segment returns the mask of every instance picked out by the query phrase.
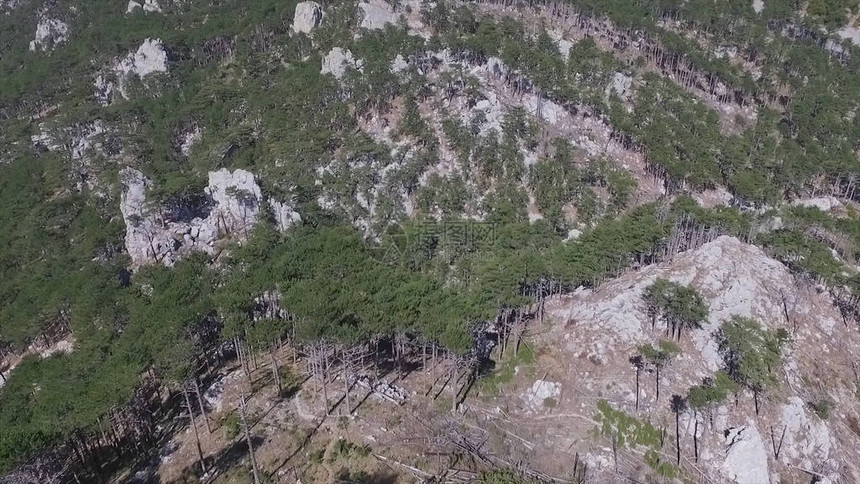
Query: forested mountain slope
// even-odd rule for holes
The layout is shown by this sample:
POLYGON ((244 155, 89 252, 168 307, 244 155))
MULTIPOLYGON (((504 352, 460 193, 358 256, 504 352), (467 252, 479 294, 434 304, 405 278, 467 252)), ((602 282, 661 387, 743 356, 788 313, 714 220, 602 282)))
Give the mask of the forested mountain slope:
POLYGON ((858 179, 860 172, 860 8, 856 0, 460 2, 365 2, 0 0, 0 381, 0 471, 8 482, 271 480, 287 482, 548 481, 855 482, 860 382, 853 362, 860 314, 858 179), (659 398, 644 387, 652 375, 665 378, 659 398), (400 441, 378 434, 379 426, 391 429, 400 441), (567 417, 544 433, 531 430, 567 417))

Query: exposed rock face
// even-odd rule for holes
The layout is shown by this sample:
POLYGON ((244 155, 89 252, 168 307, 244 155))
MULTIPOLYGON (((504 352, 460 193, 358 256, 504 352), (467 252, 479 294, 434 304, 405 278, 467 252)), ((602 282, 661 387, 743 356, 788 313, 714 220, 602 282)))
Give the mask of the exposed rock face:
POLYGON ((68 39, 69 29, 67 24, 57 19, 49 18, 45 16, 40 16, 36 31, 34 40, 29 43, 29 50, 34 51, 38 50, 43 51, 50 50, 60 44, 65 43, 68 39))
POLYGON ((190 128, 181 133, 178 142, 178 146, 177 146, 179 154, 186 157, 190 155, 193 147, 202 137, 202 129, 196 124, 190 128))
POLYGON ((820 197, 796 200, 792 205, 810 208, 817 208, 824 212, 839 212, 844 211, 844 205, 842 201, 832 196, 822 196, 820 197))
POLYGON ((351 51, 337 47, 335 47, 322 59, 321 73, 326 74, 331 74, 338 80, 342 79, 348 67, 361 70, 361 64, 356 60, 351 51))
POLYGON ((66 152, 72 161, 73 177, 77 189, 94 188, 98 181, 94 173, 93 160, 98 157, 114 157, 122 154, 122 140, 99 119, 62 128, 50 128, 47 123, 40 123, 38 133, 31 136, 31 141, 35 149, 62 152, 66 152))
POLYGON ((377 29, 384 29, 389 24, 393 24, 397 23, 399 17, 392 9, 389 4, 382 0, 372 0, 369 2, 362 2, 357 5, 362 12, 362 19, 360 27, 372 30, 377 29))
MULTIPOLYGON (((681 254, 669 265, 652 265, 628 277, 623 277, 602 286, 599 290, 581 290, 571 295, 567 319, 573 321, 588 321, 590 325, 610 329, 605 337, 595 341, 589 352, 590 356, 599 360, 617 343, 639 343, 644 337, 643 321, 650 321, 642 296, 643 291, 658 278, 665 278, 678 283, 693 286, 707 298, 710 306, 709 317, 701 330, 692 333, 693 341, 701 352, 709 371, 718 370, 722 364, 716 345, 710 335, 724 321, 735 315, 754 318, 766 324, 781 324, 785 309, 778 295, 784 295, 789 310, 799 314, 815 313, 816 309, 803 304, 793 277, 781 263, 766 256, 759 248, 741 242, 736 238, 723 236, 695 250, 681 254)), ((821 314, 818 323, 825 329, 833 327, 837 322, 827 315, 821 314)))
MULTIPOLYGON (((580 289, 572 294, 553 299, 547 305, 547 316, 558 323, 536 344, 545 343, 553 356, 546 361, 549 378, 564 385, 576 385, 579 395, 559 395, 557 413, 592 412, 588 398, 599 396, 608 400, 613 407, 635 415, 635 381, 617 372, 641 344, 652 344, 665 336, 665 323, 658 319, 654 330, 641 292, 659 277, 693 287, 707 300, 710 315, 702 328, 686 332, 679 342, 684 351, 671 363, 671 374, 661 373, 660 401, 654 398, 653 374, 640 382, 639 415, 648 415, 650 421, 669 416, 664 395, 683 394, 724 366, 714 334, 721 323, 735 315, 751 317, 772 329, 781 328, 791 331, 792 343, 785 348, 784 365, 777 374, 780 385, 765 395, 758 416, 750 391, 741 392, 738 405, 731 401, 713 410, 710 416, 688 412, 681 416, 682 439, 690 439, 695 431, 699 437, 699 468, 708 476, 719 476, 728 482, 767 484, 779 471, 781 482, 798 482, 805 477, 797 468, 810 469, 837 483, 856 468, 855 434, 845 427, 859 417, 855 409, 853 370, 858 337, 853 327, 843 326, 839 312, 827 292, 820 291, 754 246, 725 235, 667 261, 627 273, 594 289, 580 289), (818 418, 807 407, 806 402, 825 395, 838 409, 826 421, 818 418), (776 464, 769 433, 772 427, 778 443, 783 427, 786 431, 779 458, 776 464)), ((565 427, 542 429, 536 435, 557 434, 553 445, 545 444, 556 459, 576 424, 565 427)), ((531 380, 522 383, 521 396, 533 384, 531 380)), ((536 436, 515 431, 511 430, 526 439, 536 436)), ((523 405, 526 417, 530 410, 523 405)))
POLYGON ((321 23, 323 16, 323 12, 322 7, 318 3, 311 1, 297 3, 295 11, 293 23, 293 31, 308 34, 321 23))
POLYGON ((157 12, 161 14, 162 10, 159 4, 154 0, 145 0, 141 3, 135 0, 130 0, 128 3, 126 13, 131 13, 138 9, 142 8, 146 12, 157 12))
POLYGON ((838 35, 844 39, 848 39, 852 41, 855 45, 860 46, 860 27, 854 26, 846 26, 837 31, 838 35))
POLYGON ((127 84, 133 75, 142 79, 151 74, 161 72, 167 72, 167 53, 161 40, 146 38, 135 52, 129 53, 125 58, 116 60, 109 69, 108 73, 102 73, 97 76, 94 83, 96 100, 102 105, 106 105, 113 101, 115 92, 118 91, 124 99, 128 99, 130 95, 127 84))
POLYGON ((408 69, 409 65, 405 59, 401 54, 398 54, 392 62, 391 67, 391 72, 396 73, 400 73, 408 69))
POLYGON ((622 101, 629 102, 633 93, 632 86, 632 78, 624 73, 616 72, 614 75, 612 80, 606 90, 607 95, 616 94, 622 101))
POLYGON ((737 484, 761 484, 770 482, 767 453, 761 436, 752 422, 748 422, 746 426, 728 429, 725 442, 728 448, 722 470, 727 477, 737 484))
POLYGON ((521 396, 527 408, 533 410, 539 410, 545 406, 547 399, 555 399, 561 394, 561 384, 542 380, 538 380, 521 396))
POLYGON ((199 207, 184 207, 173 211, 197 214, 189 220, 172 214, 162 208, 154 208, 147 205, 146 194, 151 182, 140 172, 130 168, 121 170, 121 181, 123 185, 120 208, 126 225, 125 245, 135 266, 150 262, 160 262, 171 267, 182 255, 192 251, 201 251, 211 254, 215 254, 217 241, 222 237, 231 236, 240 241, 245 239, 259 215, 261 195, 260 189, 251 173, 243 170, 230 171, 225 169, 210 173, 203 204, 199 207))
POLYGON ((288 203, 278 201, 273 199, 269 199, 269 204, 272 210, 275 221, 276 227, 282 232, 301 222, 301 217, 299 213, 295 211, 292 205, 288 203))
MULTIPOLYGON (((809 469, 814 468, 823 463, 827 463, 830 457, 831 441, 830 432, 826 424, 819 420, 809 417, 804 401, 800 397, 793 396, 788 399, 788 403, 782 406, 781 413, 781 419, 786 431, 780 459, 809 469)), ((833 468, 837 465, 833 463, 829 467, 833 468)))

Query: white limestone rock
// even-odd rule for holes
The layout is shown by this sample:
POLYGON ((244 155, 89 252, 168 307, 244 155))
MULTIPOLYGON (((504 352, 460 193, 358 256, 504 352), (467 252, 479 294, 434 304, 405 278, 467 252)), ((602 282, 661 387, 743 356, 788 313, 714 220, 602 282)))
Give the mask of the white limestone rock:
POLYGON ((370 30, 383 29, 389 24, 396 24, 399 17, 392 9, 391 5, 382 0, 371 0, 368 2, 362 2, 357 5, 362 12, 361 28, 365 28, 370 30))
POLYGON ((194 125, 192 128, 182 134, 178 148, 181 155, 186 157, 190 155, 192 149, 202 138, 202 130, 198 125, 194 125))
POLYGON ((281 232, 285 232, 286 230, 302 221, 300 214, 296 211, 291 203, 281 202, 270 198, 268 201, 273 213, 276 226, 281 232))
POLYGON ((100 120, 95 120, 62 127, 51 127, 46 123, 39 123, 39 132, 31 136, 31 143, 36 150, 45 150, 64 153, 71 159, 70 174, 77 181, 75 185, 79 191, 85 187, 92 189, 97 187, 98 179, 95 172, 97 168, 93 166, 94 159, 98 157, 109 158, 119 156, 122 152, 122 146, 114 132, 100 120))
POLYGON ((398 54, 392 62, 391 65, 391 72, 396 73, 400 73, 405 71, 408 69, 409 65, 405 59, 401 54, 398 54))
POLYGON ((788 403, 782 406, 780 416, 781 422, 786 430, 780 460, 807 468, 813 468, 820 464, 826 462, 830 457, 831 445, 831 434, 825 422, 810 418, 807 412, 805 402, 797 396, 793 396, 788 399, 788 403))
POLYGON ((181 256, 194 251, 202 251, 211 254, 215 254, 217 241, 228 236, 240 242, 246 238, 259 217, 261 193, 253 174, 244 170, 231 171, 224 169, 209 173, 209 184, 204 190, 208 201, 206 215, 188 220, 164 220, 159 217, 159 209, 147 205, 146 192, 150 186, 150 181, 140 172, 131 168, 124 168, 119 175, 123 186, 120 207, 126 227, 125 244, 135 266, 157 261, 171 267, 181 256))
POLYGON ((605 91, 607 98, 613 94, 617 95, 623 102, 629 102, 632 95, 632 77, 620 72, 615 72, 611 82, 607 87, 605 91))
POLYGON ((563 241, 568 242, 573 241, 577 239, 582 235, 582 231, 581 231, 577 229, 571 229, 570 231, 569 229, 567 236, 563 241))
POLYGON ((320 25, 323 17, 323 11, 321 5, 316 2, 310 1, 305 1, 297 4, 294 15, 293 26, 293 31, 307 34, 320 25))
POLYGON ((752 3, 752 7, 753 9, 757 14, 762 12, 764 9, 765 5, 763 0, 753 0, 752 3))
POLYGON ((860 46, 860 26, 844 26, 836 32, 841 38, 851 40, 855 45, 860 46))
POLYGON ((67 24, 60 20, 44 16, 40 16, 37 26, 34 40, 29 43, 29 51, 47 51, 52 49, 58 45, 64 43, 68 40, 69 32, 69 28, 67 24))
POLYGON ((823 212, 827 212, 844 209, 844 205, 840 200, 832 196, 821 196, 819 197, 797 200, 792 205, 809 208, 817 208, 823 212))
POLYGON ((526 407, 531 410, 538 410, 544 407, 547 399, 557 399, 561 392, 561 384, 553 382, 541 380, 536 380, 531 387, 522 395, 522 399, 526 407))
POLYGON ((707 301, 709 308, 708 320, 700 328, 689 333, 698 353, 695 364, 701 365, 702 377, 723 367, 723 362, 712 334, 725 321, 736 315, 755 319, 770 327, 782 324, 784 317, 783 296, 794 317, 816 314, 816 324, 826 333, 838 325, 837 313, 822 312, 795 282, 794 277, 784 265, 766 255, 760 248, 744 243, 734 237, 722 236, 698 248, 682 253, 669 262, 648 266, 639 271, 622 276, 595 289, 583 289, 565 297, 557 310, 559 319, 577 325, 583 336, 588 332, 589 338, 576 341, 571 349, 579 353, 585 350, 587 356, 598 361, 605 360, 615 348, 641 344, 649 339, 650 324, 646 306, 642 298, 643 291, 659 277, 696 288, 707 301))
POLYGON ((232 172, 224 168, 215 172, 209 172, 209 184, 205 190, 215 203, 214 211, 217 217, 221 218, 221 226, 231 232, 240 231, 245 233, 256 220, 260 209, 259 203, 262 198, 260 189, 256 182, 253 174, 244 170, 236 170, 232 172))
POLYGON ((126 14, 133 13, 136 9, 141 9, 146 12, 154 12, 161 13, 162 9, 156 0, 145 0, 141 3, 135 0, 130 0, 127 5, 126 14))
POLYGON ((339 47, 335 47, 322 59, 321 74, 331 74, 338 80, 342 79, 346 72, 347 68, 353 68, 362 71, 362 64, 356 60, 351 51, 339 47))
POLYGON ((727 478, 738 484, 761 484, 770 482, 770 475, 768 469, 768 461, 767 452, 761 436, 752 422, 748 422, 746 426, 727 429, 725 443, 727 447, 726 456, 721 469, 727 478))
POLYGON ((156 73, 167 72, 168 68, 167 62, 168 57, 162 41, 158 39, 146 38, 135 52, 131 52, 124 58, 115 60, 109 69, 108 73, 99 73, 96 77, 94 84, 96 100, 103 105, 110 104, 114 99, 114 94, 118 91, 122 98, 128 99, 129 95, 127 83, 134 75, 142 79, 149 75, 156 73))

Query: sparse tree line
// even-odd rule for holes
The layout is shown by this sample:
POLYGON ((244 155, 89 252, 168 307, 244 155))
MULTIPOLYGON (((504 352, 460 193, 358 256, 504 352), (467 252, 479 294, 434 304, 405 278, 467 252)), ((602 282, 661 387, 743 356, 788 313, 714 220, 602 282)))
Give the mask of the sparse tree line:
MULTIPOLYGON (((676 464, 681 465, 680 414, 692 411, 695 425, 693 433, 694 459, 698 460, 701 444, 699 437, 704 430, 714 431, 714 411, 732 396, 737 406, 744 390, 751 391, 756 414, 760 411, 762 395, 779 384, 779 373, 783 362, 784 348, 790 341, 789 332, 783 328, 769 329, 754 319, 738 316, 734 316, 722 323, 714 335, 725 366, 713 376, 704 378, 701 384, 691 387, 686 395, 672 394, 668 405, 675 417, 676 429, 676 464)), ((708 317, 708 308, 696 290, 664 279, 658 279, 644 290, 643 295, 653 331, 658 317, 665 323, 667 337, 677 335, 679 342, 682 328, 699 328, 708 317)), ((660 404, 660 370, 670 363, 672 359, 681 353, 681 348, 670 340, 662 339, 657 346, 648 344, 640 346, 637 353, 628 358, 635 371, 635 410, 639 412, 641 372, 648 371, 655 372, 655 403, 660 404)), ((774 452, 779 452, 775 443, 774 452)))

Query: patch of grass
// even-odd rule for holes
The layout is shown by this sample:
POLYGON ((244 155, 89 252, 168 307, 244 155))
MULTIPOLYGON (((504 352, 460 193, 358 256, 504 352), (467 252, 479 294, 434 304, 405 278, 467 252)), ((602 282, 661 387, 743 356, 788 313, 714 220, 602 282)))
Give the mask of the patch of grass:
POLYGON ((821 399, 817 401, 809 404, 809 405, 819 418, 823 420, 827 420, 834 406, 834 403, 826 399, 821 399))
POLYGON ((680 477, 681 472, 679 468, 661 458, 659 453, 661 432, 648 421, 641 421, 623 411, 615 409, 605 400, 600 400, 597 405, 598 409, 596 418, 601 424, 598 430, 598 434, 608 436, 617 435, 619 447, 643 446, 648 448, 644 456, 644 462, 660 476, 666 479, 674 480, 680 477))
POLYGON ((617 432, 619 447, 627 446, 639 445, 657 448, 660 444, 660 431, 647 421, 641 421, 620 410, 616 410, 605 400, 600 400, 597 405, 598 411, 596 418, 601 424, 600 431, 602 435, 610 436, 617 432))
POLYGON ((291 367, 287 366, 279 367, 279 374, 281 382, 281 389, 280 397, 287 399, 289 399, 296 395, 301 387, 302 377, 293 371, 291 367))
POLYGON ((236 412, 232 412, 225 415, 221 418, 221 426, 224 430, 224 435, 227 440, 231 440, 235 438, 239 433, 241 428, 240 423, 240 418, 236 412))
POLYGON ((673 480, 678 477, 679 471, 677 467, 672 464, 662 460, 659 454, 654 449, 649 449, 644 456, 646 464, 657 472, 662 477, 673 480))
POLYGON ((520 347, 516 355, 506 358, 500 362, 496 370, 480 379, 477 383, 479 392, 483 394, 494 395, 498 395, 502 387, 512 382, 516 373, 516 368, 520 366, 520 371, 528 370, 532 370, 531 366, 537 361, 537 354, 534 349, 530 346, 523 344, 520 347))
POLYGON ((320 464, 323 462, 325 455, 325 448, 322 447, 317 449, 310 452, 309 455, 309 462, 313 464, 320 464))
POLYGON ((357 444, 343 439, 338 439, 333 446, 328 458, 329 462, 334 462, 340 458, 348 458, 352 457, 361 458, 366 457, 370 454, 371 450, 368 445, 357 444))
POLYGON ((482 473, 478 482, 481 484, 537 484, 539 481, 525 477, 523 477, 514 471, 505 469, 506 470, 495 470, 482 473))

